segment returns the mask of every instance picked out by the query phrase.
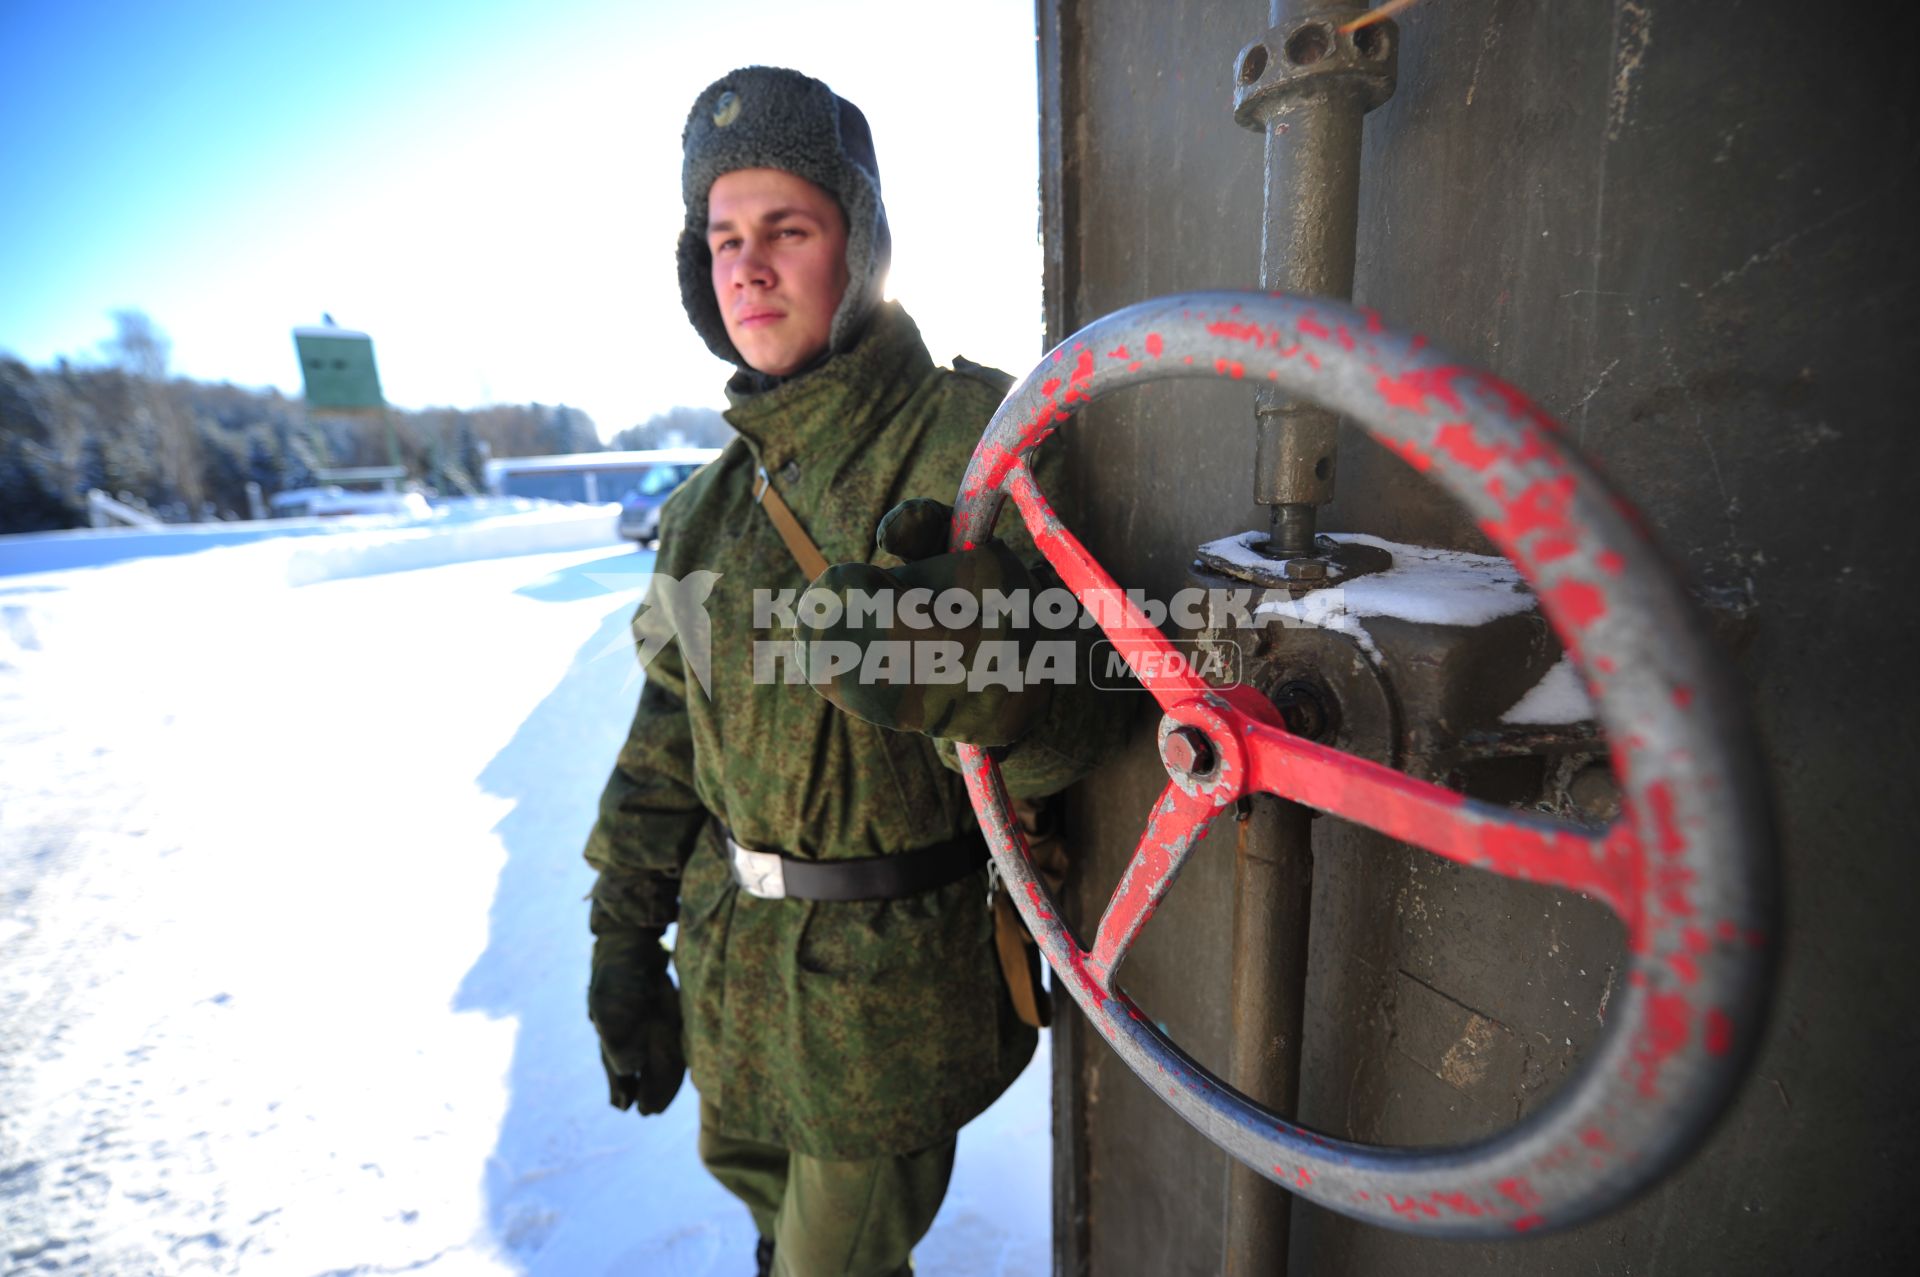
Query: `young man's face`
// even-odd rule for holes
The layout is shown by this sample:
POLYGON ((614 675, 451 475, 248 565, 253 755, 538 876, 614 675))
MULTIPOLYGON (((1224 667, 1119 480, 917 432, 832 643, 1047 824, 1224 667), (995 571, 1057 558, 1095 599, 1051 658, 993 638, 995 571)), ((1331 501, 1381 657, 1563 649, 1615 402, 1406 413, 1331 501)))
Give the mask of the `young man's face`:
POLYGON ((778 169, 744 169, 722 175, 710 187, 707 238, 712 257, 712 284, 728 336, 749 366, 768 375, 785 376, 804 368, 828 347, 833 318, 848 283, 846 220, 835 198, 811 182, 778 169))

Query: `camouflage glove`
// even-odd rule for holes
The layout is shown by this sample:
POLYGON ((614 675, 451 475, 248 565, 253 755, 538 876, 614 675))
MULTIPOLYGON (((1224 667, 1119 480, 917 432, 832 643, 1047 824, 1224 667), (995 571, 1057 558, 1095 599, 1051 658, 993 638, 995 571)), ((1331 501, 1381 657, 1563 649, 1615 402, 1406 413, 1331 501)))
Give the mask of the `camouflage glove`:
POLYGON ((1023 592, 1030 605, 1040 588, 1013 552, 996 539, 972 551, 946 552, 952 509, 933 500, 913 499, 893 508, 882 521, 877 534, 880 547, 908 562, 891 570, 864 563, 834 564, 809 587, 808 596, 840 619, 831 624, 811 627, 804 618, 816 614, 803 598, 796 635, 807 646, 807 666, 814 689, 845 712, 877 725, 987 747, 1011 744, 1045 711, 1051 683, 1024 684, 1021 678, 1038 631, 1030 614, 1025 625, 977 606, 971 609, 972 623, 953 629, 936 618, 943 591, 965 591, 980 601, 984 591, 1023 592), (849 607, 854 591, 890 598, 893 606, 877 616, 849 607), (925 590, 924 606, 911 607, 908 591, 925 590), (985 668, 1006 681, 976 677, 985 668), (928 662, 938 647, 949 660, 928 662), (818 595, 837 596, 838 608, 818 595))
POLYGON ((601 1056, 608 1082, 610 1103, 623 1111, 637 1104, 641 1115, 663 1112, 680 1088, 685 1073, 679 993, 668 976, 662 929, 611 926, 597 908, 593 919, 596 936, 588 998, 589 1014, 599 1035, 601 1056))

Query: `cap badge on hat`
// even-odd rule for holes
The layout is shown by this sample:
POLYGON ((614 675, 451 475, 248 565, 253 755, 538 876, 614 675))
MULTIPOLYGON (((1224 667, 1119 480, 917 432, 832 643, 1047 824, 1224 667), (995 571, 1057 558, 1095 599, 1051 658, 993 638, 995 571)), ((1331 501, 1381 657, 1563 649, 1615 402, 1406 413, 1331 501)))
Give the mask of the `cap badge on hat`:
POLYGON ((730 125, 738 118, 741 108, 741 100, 736 92, 729 90, 721 93, 717 100, 713 115, 713 120, 716 126, 725 128, 730 125))

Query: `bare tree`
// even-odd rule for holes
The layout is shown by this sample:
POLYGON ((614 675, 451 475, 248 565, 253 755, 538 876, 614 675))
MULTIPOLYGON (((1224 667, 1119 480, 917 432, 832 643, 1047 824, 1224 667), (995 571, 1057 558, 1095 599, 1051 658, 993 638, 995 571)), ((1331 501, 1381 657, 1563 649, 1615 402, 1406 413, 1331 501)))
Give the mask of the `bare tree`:
POLYGON ((145 312, 133 307, 112 312, 117 334, 101 344, 108 363, 124 372, 133 383, 130 399, 137 433, 150 436, 161 478, 190 520, 200 518, 205 495, 199 443, 190 414, 181 407, 166 374, 171 343, 145 312))

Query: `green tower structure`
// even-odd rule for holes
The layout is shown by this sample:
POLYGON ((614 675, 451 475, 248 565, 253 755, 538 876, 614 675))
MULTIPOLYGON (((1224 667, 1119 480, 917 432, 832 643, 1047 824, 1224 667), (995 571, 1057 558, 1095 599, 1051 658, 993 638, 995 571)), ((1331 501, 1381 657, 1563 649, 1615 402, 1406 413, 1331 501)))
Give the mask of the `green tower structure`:
POLYGON ((295 327, 293 334, 304 380, 305 398, 310 408, 353 410, 377 410, 385 407, 370 336, 364 332, 329 325, 295 327))
POLYGON ((323 325, 295 327, 293 337, 303 377, 305 400, 309 412, 357 418, 377 416, 386 428, 389 463, 400 465, 398 445, 381 387, 370 334, 337 326, 328 314, 323 325))

